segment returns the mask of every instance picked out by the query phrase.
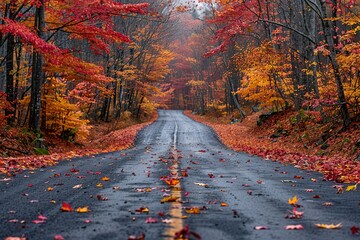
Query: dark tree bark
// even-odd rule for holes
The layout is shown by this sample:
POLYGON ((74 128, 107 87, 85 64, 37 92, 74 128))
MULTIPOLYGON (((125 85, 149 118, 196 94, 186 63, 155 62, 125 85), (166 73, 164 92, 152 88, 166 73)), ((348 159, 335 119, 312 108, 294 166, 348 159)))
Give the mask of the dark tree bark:
MULTIPOLYGON (((334 38, 337 38, 335 30, 334 32, 328 19, 327 21, 328 16, 326 6, 326 0, 320 0, 323 17, 323 26, 325 35, 325 39, 329 49, 330 53, 328 57, 332 66, 334 73, 335 80, 337 87, 337 91, 338 99, 340 106, 340 111, 343 123, 344 129, 350 126, 351 120, 349 112, 346 104, 346 100, 343 86, 340 73, 340 68, 336 58, 336 51, 335 47, 334 38)), ((336 4, 332 7, 336 8, 336 4)))
MULTIPOLYGON (((41 99, 42 95, 43 74, 42 70, 43 62, 42 56, 40 53, 34 52, 33 55, 32 71, 31 88, 30 114, 29 123, 29 128, 34 131, 39 132, 40 130, 41 99)), ((36 9, 35 22, 35 27, 40 38, 44 39, 44 32, 45 24, 44 17, 45 19, 44 6, 44 0, 41 0, 41 6, 36 9)))
MULTIPOLYGON (((13 35, 9 34, 7 37, 6 58, 5 56, 6 62, 6 99, 10 104, 11 107, 5 109, 5 114, 8 118, 7 119, 8 124, 10 125, 14 123, 16 110, 15 107, 15 103, 16 97, 14 91, 14 65, 15 43, 15 38, 13 35)), ((14 3, 10 3, 9 5, 6 5, 9 12, 9 16, 8 17, 13 20, 15 18, 14 3)))

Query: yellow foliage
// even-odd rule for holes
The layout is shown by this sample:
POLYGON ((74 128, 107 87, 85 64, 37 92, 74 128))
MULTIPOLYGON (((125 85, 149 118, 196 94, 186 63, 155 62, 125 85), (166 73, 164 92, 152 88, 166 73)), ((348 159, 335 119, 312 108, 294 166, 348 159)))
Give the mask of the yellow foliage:
POLYGON ((59 79, 55 78, 49 78, 47 82, 44 85, 44 91, 43 100, 45 104, 43 110, 46 111, 46 129, 50 131, 53 134, 60 135, 65 132, 68 132, 74 135, 79 139, 84 139, 87 137, 89 128, 91 127, 87 126, 89 121, 82 118, 83 114, 80 110, 78 105, 70 103, 66 97, 65 92, 66 84, 59 79))
POLYGON ((246 100, 259 103, 261 108, 270 107, 281 107, 285 105, 285 101, 290 101, 293 90, 290 77, 291 68, 290 64, 285 64, 289 61, 286 55, 276 51, 273 47, 271 42, 265 42, 258 47, 253 47, 236 56, 236 64, 241 72, 244 73, 241 86, 236 93, 246 100))

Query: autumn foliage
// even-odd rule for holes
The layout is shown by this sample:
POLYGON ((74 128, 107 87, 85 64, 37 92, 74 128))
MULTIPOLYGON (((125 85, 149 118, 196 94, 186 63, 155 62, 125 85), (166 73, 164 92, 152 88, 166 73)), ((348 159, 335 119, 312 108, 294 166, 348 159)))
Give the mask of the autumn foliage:
MULTIPOLYGON (((112 122, 115 130, 136 122, 147 121, 153 117, 157 109, 156 97, 161 94, 160 82, 170 71, 168 66, 174 55, 167 47, 164 38, 164 28, 169 14, 161 10, 167 6, 154 1, 135 3, 125 3, 110 0, 94 1, 60 1, 56 0, 42 1, 5 1, 0 4, 0 70, 2 74, 0 78, 0 128, 0 147, 2 157, 39 153, 44 154, 48 153, 46 140, 59 138, 74 143, 90 140, 89 136, 92 126, 112 122)), ((128 143, 128 138, 123 141, 128 143)))
MULTIPOLYGON (((325 180, 331 180, 339 182, 360 182, 360 162, 351 159, 359 154, 359 149, 351 149, 353 145, 350 141, 356 141, 360 135, 359 130, 353 130, 351 138, 348 133, 339 134, 336 139, 330 139, 335 143, 326 152, 315 144, 311 144, 308 139, 298 140, 305 134, 305 130, 302 134, 297 134, 298 128, 288 128, 286 134, 274 138, 274 123, 269 122, 260 127, 255 123, 259 114, 251 116, 241 123, 233 124, 226 122, 219 122, 219 119, 213 119, 194 115, 188 112, 187 115, 196 120, 206 124, 214 129, 223 143, 235 150, 245 152, 259 156, 268 161, 277 161, 286 164, 292 164, 296 167, 302 169, 323 172, 325 180), (337 138, 341 139, 340 142, 337 138)), ((280 126, 280 121, 285 121, 288 116, 284 114, 281 118, 272 118, 277 121, 278 126, 280 126)))

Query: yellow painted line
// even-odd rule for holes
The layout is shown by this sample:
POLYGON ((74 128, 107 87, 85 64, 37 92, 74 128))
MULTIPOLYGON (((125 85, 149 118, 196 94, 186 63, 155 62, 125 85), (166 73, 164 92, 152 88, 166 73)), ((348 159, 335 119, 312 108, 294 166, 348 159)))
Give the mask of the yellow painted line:
MULTIPOLYGON (((169 225, 170 226, 165 229, 164 235, 164 239, 171 239, 173 240, 176 232, 180 231, 184 226, 182 216, 182 201, 181 194, 182 190, 180 180, 179 183, 172 187, 171 191, 171 195, 178 198, 178 201, 174 202, 170 202, 170 209, 169 214, 172 221, 169 225)), ((179 177, 179 167, 178 162, 179 156, 176 148, 177 128, 177 124, 175 125, 174 140, 174 144, 172 149, 173 161, 173 165, 171 169, 171 176, 174 176, 179 177)))

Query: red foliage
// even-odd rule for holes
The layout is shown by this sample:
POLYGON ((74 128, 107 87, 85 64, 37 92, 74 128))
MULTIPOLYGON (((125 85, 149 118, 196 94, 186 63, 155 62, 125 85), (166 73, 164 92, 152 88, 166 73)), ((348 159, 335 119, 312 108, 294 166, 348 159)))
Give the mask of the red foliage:
POLYGON ((254 121, 249 120, 246 122, 235 124, 215 123, 204 117, 187 113, 188 116, 195 120, 203 123, 213 128, 220 138, 223 143, 235 150, 245 152, 259 156, 266 160, 277 161, 283 163, 290 163, 294 165, 298 168, 316 171, 323 173, 326 180, 330 180, 340 182, 360 182, 360 162, 344 156, 338 152, 329 156, 317 156, 313 150, 308 150, 304 148, 303 143, 287 139, 283 140, 279 138, 276 142, 270 139, 264 129, 262 129, 256 126, 256 120, 254 121))
POLYGON ((145 123, 133 125, 129 127, 115 131, 100 137, 93 141, 87 142, 83 142, 84 146, 79 146, 71 144, 67 142, 62 142, 59 140, 55 143, 53 147, 49 147, 50 155, 43 155, 39 156, 37 155, 14 157, 2 158, 0 157, 0 173, 10 174, 20 172, 24 169, 33 169, 42 167, 55 165, 61 160, 84 156, 89 156, 96 154, 117 151, 129 148, 129 147, 133 146, 137 133, 146 126, 152 123, 155 119, 155 117, 150 121, 145 123))
POLYGON ((25 43, 33 45, 35 49, 36 50, 42 53, 46 53, 59 54, 61 53, 61 50, 56 46, 50 43, 48 43, 42 39, 35 33, 33 32, 27 27, 23 24, 12 20, 7 18, 4 18, 3 20, 5 24, 4 25, 0 25, 0 32, 3 33, 7 34, 8 33, 18 37, 25 43))

